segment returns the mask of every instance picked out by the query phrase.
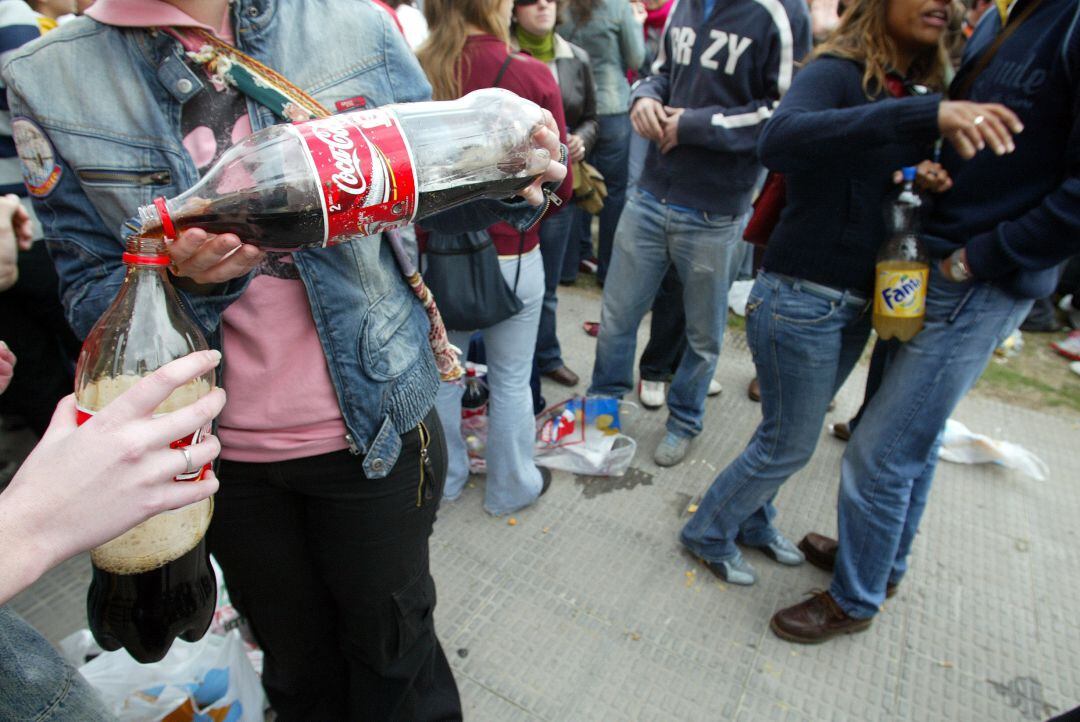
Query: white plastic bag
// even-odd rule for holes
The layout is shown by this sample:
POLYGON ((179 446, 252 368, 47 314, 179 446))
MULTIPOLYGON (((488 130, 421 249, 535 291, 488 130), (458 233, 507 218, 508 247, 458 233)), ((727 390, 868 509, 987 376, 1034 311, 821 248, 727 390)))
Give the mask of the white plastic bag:
POLYGON ((620 432, 620 401, 612 398, 586 398, 577 396, 547 409, 537 417, 536 464, 546 467, 581 474, 601 476, 622 476, 630 466, 636 450, 636 440, 620 432))
POLYGON ((948 462, 969 464, 994 463, 1017 470, 1039 481, 1045 481, 1049 470, 1047 464, 1036 455, 1017 444, 992 439, 984 435, 973 432, 960 422, 948 418, 946 423, 939 453, 940 458, 948 462))
POLYGON ((263 722, 266 700, 259 678, 247 657, 244 642, 236 629, 223 636, 209 634, 195 644, 176 639, 165 658, 154 664, 139 664, 124 650, 105 653, 80 667, 79 671, 101 695, 110 711, 122 722, 140 722, 166 719, 170 722, 263 722))
POLYGON ((746 316, 746 307, 749 295, 754 284, 754 280, 745 280, 741 281, 736 281, 731 284, 728 295, 728 306, 732 312, 741 317, 746 316))

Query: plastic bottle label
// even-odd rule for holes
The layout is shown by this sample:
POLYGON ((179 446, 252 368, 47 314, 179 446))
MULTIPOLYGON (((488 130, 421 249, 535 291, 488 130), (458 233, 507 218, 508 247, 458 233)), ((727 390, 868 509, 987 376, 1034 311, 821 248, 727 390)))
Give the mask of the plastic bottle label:
POLYGON ((312 174, 319 179, 320 197, 324 218, 324 247, 348 236, 373 234, 411 222, 417 210, 417 187, 411 150, 394 113, 383 108, 331 116, 289 126, 302 138, 312 174))
MULTIPOLYGON (((207 429, 201 428, 181 439, 175 440, 169 444, 169 449, 178 449, 196 444, 200 442, 207 429)), ((206 472, 210 470, 211 464, 207 463, 200 469, 190 473, 184 473, 174 477, 174 481, 187 481, 202 480, 206 472)), ((81 425, 91 418, 96 412, 90 411, 80 406, 76 406, 76 417, 77 425, 81 425)), ((155 414, 154 417, 160 416, 162 414, 155 414)))
POLYGON ((874 305, 874 313, 878 315, 899 318, 917 318, 925 315, 925 303, 928 278, 928 269, 924 267, 917 269, 892 270, 878 265, 874 305))

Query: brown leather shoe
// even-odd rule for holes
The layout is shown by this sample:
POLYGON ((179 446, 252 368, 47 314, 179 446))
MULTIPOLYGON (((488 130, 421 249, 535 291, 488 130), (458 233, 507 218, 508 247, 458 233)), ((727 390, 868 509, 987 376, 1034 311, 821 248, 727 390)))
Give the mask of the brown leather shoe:
POLYGON ((580 380, 579 376, 566 366, 561 366, 551 371, 541 374, 561 385, 568 387, 576 386, 580 380))
MULTIPOLYGON (((827 536, 811 532, 804 536, 797 546, 803 553, 807 561, 816 567, 830 573, 834 571, 838 542, 837 540, 827 536)), ((898 585, 888 584, 886 588, 886 598, 891 598, 898 592, 898 585)))
POLYGON ((770 622, 770 627, 775 634, 785 640, 805 644, 814 644, 823 642, 840 635, 864 631, 872 624, 872 618, 860 619, 851 618, 839 607, 828 592, 822 591, 801 603, 775 613, 770 622))
POLYGON ((757 402, 761 401, 760 385, 757 376, 750 383, 748 387, 747 394, 750 400, 757 402))

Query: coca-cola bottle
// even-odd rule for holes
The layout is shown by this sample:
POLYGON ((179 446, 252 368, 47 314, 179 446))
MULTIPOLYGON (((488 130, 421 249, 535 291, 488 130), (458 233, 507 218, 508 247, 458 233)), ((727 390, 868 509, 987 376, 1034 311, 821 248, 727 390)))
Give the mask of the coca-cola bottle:
MULTIPOLYGON (((177 636, 192 642, 204 636, 214 613, 217 587, 204 537, 212 515, 211 498, 156 515, 122 535, 92 550, 93 575, 87 600, 89 626, 99 645, 108 651, 124 647, 138 662, 147 663, 162 659, 177 636)), ((84 423, 139 379, 172 360, 208 347, 201 333, 184 312, 166 272, 169 263, 162 239, 131 237, 122 258, 128 269, 119 294, 87 336, 80 353, 76 373, 77 422, 84 423)), ((156 411, 162 414, 188 405, 215 387, 213 370, 174 391, 156 411)), ((193 429, 191 434, 170 444, 176 449, 198 442, 206 429, 193 429)), ((175 477, 178 483, 202 478, 210 464, 175 477)))
POLYGON ((455 101, 398 104, 272 127, 253 133, 228 150, 195 186, 173 199, 159 199, 139 209, 140 234, 173 238, 186 228, 198 227, 214 233, 235 232, 243 241, 274 252, 336 244, 356 235, 367 235, 403 225, 478 198, 507 198, 524 189, 547 168, 551 155, 531 137, 543 122, 543 112, 537 105, 503 89, 477 90, 455 101))
POLYGON ((471 417, 486 415, 489 393, 486 383, 479 378, 474 367, 470 366, 466 368, 466 375, 461 405, 462 409, 462 418, 467 419, 471 417))

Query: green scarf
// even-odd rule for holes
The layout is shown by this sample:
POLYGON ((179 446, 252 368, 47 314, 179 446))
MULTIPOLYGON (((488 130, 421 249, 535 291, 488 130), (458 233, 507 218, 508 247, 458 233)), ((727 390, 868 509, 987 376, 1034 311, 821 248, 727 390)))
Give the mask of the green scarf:
POLYGON ((515 34, 521 49, 527 52, 536 59, 546 63, 551 62, 555 56, 554 31, 541 36, 534 35, 524 30, 520 25, 515 25, 515 34))

